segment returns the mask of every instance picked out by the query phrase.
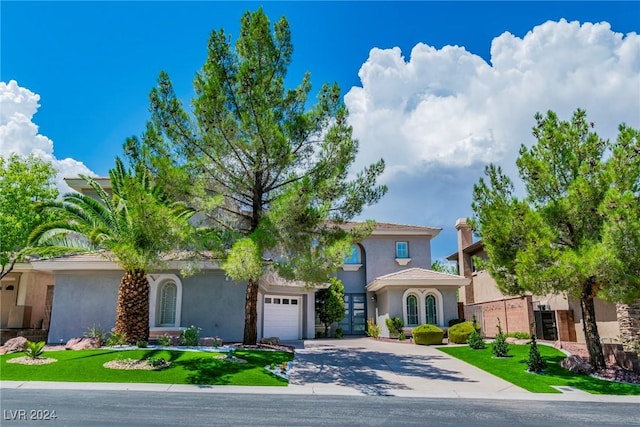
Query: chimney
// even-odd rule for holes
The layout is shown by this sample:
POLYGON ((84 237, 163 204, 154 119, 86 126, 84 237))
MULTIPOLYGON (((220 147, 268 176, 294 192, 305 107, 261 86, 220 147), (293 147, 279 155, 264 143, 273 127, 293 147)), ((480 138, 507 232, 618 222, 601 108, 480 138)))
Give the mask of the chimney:
POLYGON ((459 274, 465 277, 472 279, 470 284, 468 286, 461 288, 460 296, 463 303, 466 304, 473 304, 475 300, 474 295, 472 272, 472 257, 462 251, 473 243, 473 237, 471 229, 464 218, 460 218, 456 222, 455 226, 457 231, 458 251, 458 256, 459 274))

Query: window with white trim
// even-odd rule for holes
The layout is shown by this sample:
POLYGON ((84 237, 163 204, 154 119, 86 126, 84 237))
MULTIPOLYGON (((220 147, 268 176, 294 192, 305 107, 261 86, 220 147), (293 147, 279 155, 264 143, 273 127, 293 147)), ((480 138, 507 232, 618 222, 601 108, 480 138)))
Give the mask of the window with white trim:
POLYGON ((396 258, 403 259, 405 258, 409 258, 409 247, 408 242, 404 241, 399 241, 397 242, 396 243, 396 258))
POLYGON ((147 275, 150 287, 149 302, 149 328, 179 328, 181 320, 182 294, 182 283, 179 277, 174 274, 156 274, 152 273, 147 275))
POLYGON ((434 325, 438 324, 437 316, 436 301, 436 297, 432 294, 428 294, 425 298, 425 319, 427 324, 434 324, 434 325))
POLYGON ((160 300, 158 326, 174 326, 175 324, 177 293, 177 287, 174 281, 168 280, 161 284, 160 289, 160 294, 159 296, 160 300))
POLYGON ((406 297, 406 315, 405 324, 408 326, 415 326, 419 324, 418 307, 418 299, 415 295, 411 294, 406 297))
POLYGON ((437 289, 433 288, 412 288, 406 290, 402 297, 402 313, 405 325, 411 327, 427 323, 442 326, 444 321, 443 314, 443 300, 441 292, 437 289))

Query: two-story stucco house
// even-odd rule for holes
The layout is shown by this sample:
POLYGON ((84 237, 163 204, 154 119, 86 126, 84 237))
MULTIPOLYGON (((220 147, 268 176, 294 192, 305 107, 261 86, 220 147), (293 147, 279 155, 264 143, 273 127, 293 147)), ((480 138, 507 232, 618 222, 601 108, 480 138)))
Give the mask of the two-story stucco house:
MULTIPOLYGON (((445 327, 450 319, 458 317, 456 293, 459 287, 467 284, 470 279, 431 271, 431 240, 439 234, 440 228, 379 223, 371 235, 353 247, 353 251, 337 275, 345 285, 345 318, 339 325, 346 335, 365 335, 367 319, 372 319, 381 326, 383 336, 388 336, 384 318, 401 317, 408 328, 425 322, 445 327)), ((123 272, 119 266, 97 253, 76 255, 32 261, 14 288, 17 295, 38 288, 27 280, 29 276, 45 278, 48 302, 33 300, 32 305, 41 307, 48 327, 48 343, 59 343, 81 335, 95 324, 108 331, 114 324, 118 288, 123 272)), ((191 325, 201 328, 201 336, 217 336, 226 342, 239 342, 243 337, 246 284, 232 281, 215 261, 203 262, 196 275, 185 276, 181 274, 182 261, 168 261, 165 271, 149 272, 150 294, 150 336, 157 336, 166 332, 175 333, 191 325)), ((258 307, 258 338, 276 336, 283 340, 314 338, 316 329, 315 291, 301 283, 285 281, 274 275, 267 275, 260 280, 258 307)), ((66 180, 76 190, 87 194, 90 189, 81 179, 66 180)), ((345 227, 352 227, 354 223, 346 223, 345 227)))
POLYGON ((396 317, 403 319, 405 327, 409 329, 420 324, 429 323, 444 327, 448 326, 448 321, 458 317, 457 298, 457 289, 470 283, 468 278, 431 271, 431 240, 439 234, 441 230, 433 227, 378 223, 372 234, 354 247, 351 256, 346 258, 342 269, 337 275, 345 287, 345 318, 339 324, 345 334, 365 334, 366 319, 373 319, 381 328, 381 336, 388 337, 389 333, 385 323, 385 318, 396 317))

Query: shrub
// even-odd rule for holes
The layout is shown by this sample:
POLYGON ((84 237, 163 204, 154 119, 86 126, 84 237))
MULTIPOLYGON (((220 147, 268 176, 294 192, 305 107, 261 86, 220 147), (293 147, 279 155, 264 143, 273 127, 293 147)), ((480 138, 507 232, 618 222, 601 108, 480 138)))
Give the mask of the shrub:
POLYGON ((532 335, 530 344, 530 348, 527 363, 528 371, 538 373, 542 372, 546 367, 546 363, 542 357, 537 347, 535 335, 532 335))
POLYGON ((101 346, 105 341, 107 336, 107 334, 105 331, 101 329, 99 325, 94 324, 90 327, 82 334, 86 337, 91 338, 98 339, 101 346))
POLYGON ((160 357, 148 357, 147 360, 148 364, 155 368, 166 366, 167 362, 164 358, 160 357))
POLYGON ((378 338, 380 334, 380 326, 376 324, 375 323, 373 319, 368 319, 367 322, 367 328, 366 332, 369 337, 378 338))
POLYGON ((455 318, 454 319, 450 319, 448 322, 448 326, 451 327, 457 324, 459 324, 466 321, 464 320, 466 319, 455 318))
POLYGON ((530 339, 531 337, 531 335, 529 333, 525 332, 512 332, 505 334, 505 337, 512 337, 518 339, 530 339))
POLYGON ((127 345, 127 338, 126 333, 111 332, 110 336, 109 337, 106 342, 107 346, 127 345))
POLYGON ((343 336, 343 329, 339 327, 339 328, 336 329, 334 334, 335 338, 342 338, 343 336))
POLYGON ((167 334, 165 334, 157 338, 157 341, 159 345, 164 346, 170 346, 172 343, 172 338, 167 334))
POLYGON ((424 345, 441 344, 444 335, 444 331, 438 327, 434 325, 428 324, 424 324, 418 326, 413 329, 412 333, 415 343, 420 345, 424 345))
POLYGON ((385 321, 387 327, 390 333, 394 335, 398 335, 403 332, 402 327, 403 329, 404 324, 403 320, 398 317, 394 317, 392 318, 386 318, 385 321))
POLYGON ((501 326, 500 320, 498 317, 498 325, 497 323, 498 332, 492 344, 492 351, 495 357, 500 358, 508 357, 509 345, 506 341, 506 337, 502 331, 501 326))
POLYGON ((398 339, 399 341, 403 341, 406 340, 406 334, 405 336, 404 332, 400 332, 398 335, 398 339))
POLYGON ((43 348, 45 345, 45 341, 36 342, 32 342, 27 340, 25 343, 23 352, 31 359, 36 359, 44 353, 43 348))
POLYGON ((147 348, 148 346, 148 342, 143 340, 141 340, 136 343, 136 344, 138 348, 147 348))
POLYGON ((182 331, 180 338, 180 344, 187 346, 199 346, 200 332, 201 328, 196 327, 192 325, 182 331))
POLYGON ((448 332, 449 342, 457 344, 463 344, 467 343, 469 337, 474 330, 480 331, 480 327, 477 323, 467 322, 461 322, 463 323, 458 323, 449 328, 448 332))
POLYGON ((484 349, 486 346, 483 337, 479 331, 475 329, 474 329, 472 333, 468 336, 467 342, 470 348, 475 350, 480 349, 484 349))

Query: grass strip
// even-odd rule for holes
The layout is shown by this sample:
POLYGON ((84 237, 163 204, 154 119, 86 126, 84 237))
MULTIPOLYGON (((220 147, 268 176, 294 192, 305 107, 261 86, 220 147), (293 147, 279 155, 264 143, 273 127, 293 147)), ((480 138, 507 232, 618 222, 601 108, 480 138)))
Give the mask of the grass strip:
POLYGON ((511 357, 500 359, 494 358, 489 345, 485 349, 474 350, 467 346, 451 347, 437 347, 440 351, 457 358, 509 382, 531 392, 538 393, 561 393, 554 386, 570 386, 594 394, 623 395, 640 395, 640 385, 613 382, 599 379, 586 375, 576 374, 560 366, 560 361, 566 357, 564 353, 550 346, 538 345, 539 351, 548 365, 544 374, 536 374, 527 372, 527 362, 530 345, 509 345, 511 357))

